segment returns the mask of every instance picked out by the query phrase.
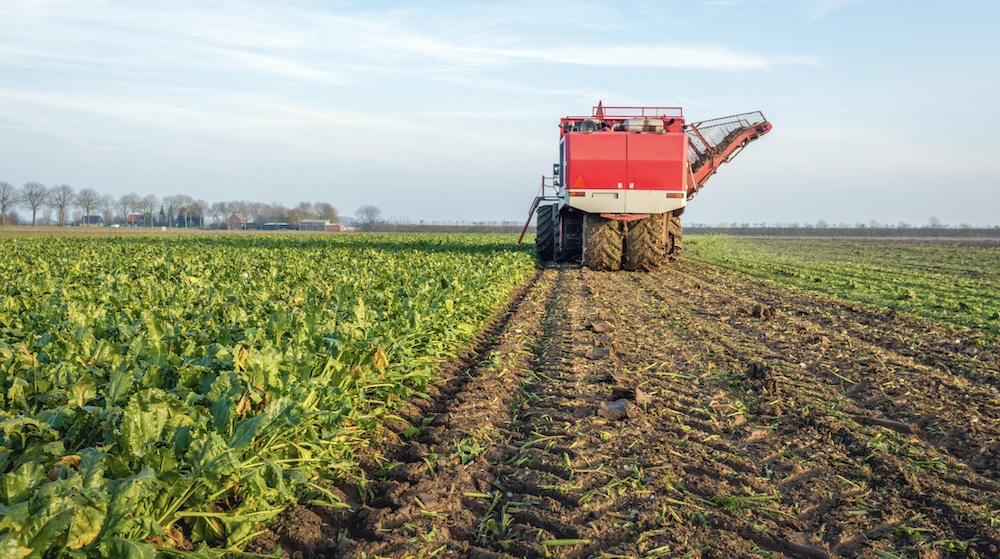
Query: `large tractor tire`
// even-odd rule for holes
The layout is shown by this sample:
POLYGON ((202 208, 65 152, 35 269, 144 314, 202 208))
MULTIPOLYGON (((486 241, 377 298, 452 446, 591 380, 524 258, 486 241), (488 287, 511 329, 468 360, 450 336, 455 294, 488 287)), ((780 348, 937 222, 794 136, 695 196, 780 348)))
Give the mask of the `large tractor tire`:
POLYGON ((537 210, 536 221, 536 250, 538 257, 541 262, 549 262, 553 260, 555 251, 557 222, 557 204, 549 205, 539 206, 537 210))
POLYGON ((671 218, 662 214, 653 214, 646 218, 629 223, 625 241, 624 269, 631 271, 653 271, 661 265, 668 254, 673 250, 673 246, 667 246, 671 239, 664 229, 664 220, 671 218))
POLYGON ((597 215, 586 215, 584 219, 584 237, 583 266, 598 271, 615 271, 621 269, 622 259, 622 226, 621 222, 604 218, 597 215))
POLYGON ((680 217, 671 215, 667 233, 668 236, 667 245, 669 249, 668 253, 670 258, 674 260, 678 259, 682 249, 682 229, 680 217))

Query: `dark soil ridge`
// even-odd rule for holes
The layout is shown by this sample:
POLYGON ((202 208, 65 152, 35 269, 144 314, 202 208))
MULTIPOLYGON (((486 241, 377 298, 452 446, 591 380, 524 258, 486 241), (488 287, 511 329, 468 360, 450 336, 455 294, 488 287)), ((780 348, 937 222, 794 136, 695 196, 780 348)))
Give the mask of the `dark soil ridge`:
POLYGON ((347 514, 296 506, 283 516, 270 535, 292 557, 617 557, 924 558, 1000 556, 1000 482, 997 478, 1000 431, 996 342, 883 310, 846 305, 812 293, 780 287, 683 260, 656 274, 603 273, 563 266, 545 267, 471 353, 451 365, 429 401, 414 401, 381 444, 366 457, 364 482, 340 489, 355 509, 347 514))

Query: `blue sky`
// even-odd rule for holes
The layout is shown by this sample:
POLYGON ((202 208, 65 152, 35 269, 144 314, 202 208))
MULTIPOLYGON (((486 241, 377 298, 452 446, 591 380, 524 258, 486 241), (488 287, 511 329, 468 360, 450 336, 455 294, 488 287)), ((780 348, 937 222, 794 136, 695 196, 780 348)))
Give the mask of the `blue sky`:
POLYGON ((0 9, 0 182, 64 184, 111 194, 186 194, 209 201, 242 199, 266 202, 328 201, 348 216, 363 203, 379 205, 385 216, 413 220, 522 220, 540 181, 557 156, 558 118, 588 112, 594 104, 682 106, 689 122, 761 109, 775 129, 719 172, 690 204, 685 219, 696 222, 868 222, 926 224, 932 216, 950 224, 1000 225, 1000 158, 996 155, 1000 76, 999 1, 785 0, 476 2, 226 1, 3 0, 0 9))

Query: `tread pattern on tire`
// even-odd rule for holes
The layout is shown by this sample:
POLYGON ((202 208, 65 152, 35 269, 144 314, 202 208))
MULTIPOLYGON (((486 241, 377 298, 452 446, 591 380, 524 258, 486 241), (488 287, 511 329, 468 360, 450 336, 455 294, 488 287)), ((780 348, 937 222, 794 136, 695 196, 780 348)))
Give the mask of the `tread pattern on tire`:
POLYGON ((586 215, 585 220, 585 244, 583 262, 584 266, 596 271, 615 271, 621 269, 622 261, 622 225, 619 221, 611 220, 595 215, 586 215))
POLYGON ((668 235, 672 240, 668 240, 669 249, 668 253, 672 259, 677 259, 682 251, 682 229, 680 217, 671 215, 668 230, 668 235))
POLYGON ((557 205, 553 205, 538 206, 536 218, 536 251, 539 259, 543 262, 549 262, 554 259, 555 245, 556 221, 556 215, 557 205))
POLYGON ((665 244, 664 233, 663 229, 665 216, 661 214, 654 214, 644 219, 635 221, 629 223, 625 241, 624 269, 631 271, 653 271, 661 265, 666 257, 669 248, 665 244))

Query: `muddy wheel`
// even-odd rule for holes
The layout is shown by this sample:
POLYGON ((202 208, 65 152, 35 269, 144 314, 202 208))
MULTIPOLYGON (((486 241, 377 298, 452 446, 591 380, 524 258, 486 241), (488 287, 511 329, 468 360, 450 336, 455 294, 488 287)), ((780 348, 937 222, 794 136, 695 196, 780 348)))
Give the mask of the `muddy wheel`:
POLYGON ((539 260, 543 262, 548 262, 553 260, 555 248, 555 242, 557 205, 538 206, 536 218, 536 250, 539 260))
POLYGON ((661 214, 654 214, 644 219, 630 222, 628 228, 625 241, 625 248, 624 269, 631 271, 651 271, 657 269, 662 263, 666 256, 673 247, 666 244, 671 239, 664 233, 664 222, 665 216, 661 214))
POLYGON ((672 259, 677 259, 682 249, 682 228, 680 218, 676 216, 671 216, 668 227, 667 238, 668 253, 672 259))
POLYGON ((593 270, 602 271, 613 271, 621 269, 622 257, 622 225, 620 221, 606 219, 596 215, 587 215, 584 219, 585 232, 584 237, 583 265, 593 270))

